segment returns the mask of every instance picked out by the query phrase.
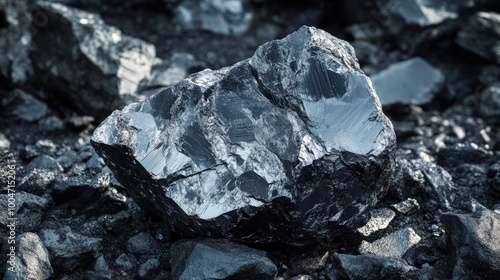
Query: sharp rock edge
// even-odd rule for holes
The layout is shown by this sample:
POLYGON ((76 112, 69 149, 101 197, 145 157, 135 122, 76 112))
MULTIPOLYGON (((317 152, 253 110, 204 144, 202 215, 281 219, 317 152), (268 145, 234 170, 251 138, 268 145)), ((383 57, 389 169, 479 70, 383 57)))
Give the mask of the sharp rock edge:
POLYGON ((138 204, 157 213, 173 231, 185 237, 206 236, 222 236, 234 240, 259 243, 278 242, 297 244, 322 237, 332 237, 346 228, 360 227, 364 211, 373 206, 386 192, 389 181, 394 171, 395 134, 391 123, 382 112, 380 104, 369 79, 360 69, 351 46, 323 31, 312 27, 303 27, 281 40, 272 41, 259 47, 252 57, 227 68, 201 71, 139 103, 132 104, 108 117, 94 132, 91 143, 138 204))

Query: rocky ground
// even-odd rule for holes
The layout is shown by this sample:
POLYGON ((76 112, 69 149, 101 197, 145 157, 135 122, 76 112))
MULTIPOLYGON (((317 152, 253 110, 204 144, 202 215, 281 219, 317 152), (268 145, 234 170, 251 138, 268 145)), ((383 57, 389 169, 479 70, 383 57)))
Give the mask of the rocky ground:
POLYGON ((497 1, 478 0, 460 4, 442 0, 428 5, 412 0, 403 5, 398 1, 268 1, 264 0, 198 1, 182 0, 146 1, 62 0, 45 2, 0 0, 1 87, 0 157, 2 165, 0 230, 2 238, 0 260, 5 267, 0 276, 6 279, 234 279, 423 279, 495 279, 500 270, 500 16, 497 1), (295 31, 303 25, 316 26, 352 44, 362 69, 372 80, 386 114, 392 122, 397 140, 393 178, 388 182, 388 192, 368 213, 366 225, 330 239, 318 238, 307 244, 239 244, 221 239, 184 239, 156 215, 139 207, 90 144, 92 134, 101 121, 113 111, 153 93, 205 68, 217 69, 251 57, 259 45, 295 31), (10 218, 18 218, 13 227, 10 218))

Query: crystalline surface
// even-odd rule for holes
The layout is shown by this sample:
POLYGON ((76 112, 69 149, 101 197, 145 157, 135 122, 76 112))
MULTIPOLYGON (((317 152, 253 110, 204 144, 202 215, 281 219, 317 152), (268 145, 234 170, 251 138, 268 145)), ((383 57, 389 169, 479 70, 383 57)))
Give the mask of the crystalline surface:
POLYGON ((197 73, 139 103, 132 104, 108 117, 95 131, 92 142, 97 151, 139 204, 156 212, 176 231, 185 235, 202 236, 222 236, 254 242, 291 242, 323 236, 330 236, 341 226, 355 227, 365 209, 374 205, 387 189, 387 182, 393 173, 395 140, 392 125, 383 114, 369 79, 360 70, 351 47, 345 42, 315 28, 303 27, 285 38, 262 45, 251 58, 217 71, 207 70, 197 73))
POLYGON ((400 16, 406 23, 411 25, 426 26, 438 24, 448 19, 453 19, 458 17, 458 12, 463 4, 459 1, 447 0, 408 0, 404 1, 392 0, 378 0, 377 3, 382 13, 389 13, 400 16))

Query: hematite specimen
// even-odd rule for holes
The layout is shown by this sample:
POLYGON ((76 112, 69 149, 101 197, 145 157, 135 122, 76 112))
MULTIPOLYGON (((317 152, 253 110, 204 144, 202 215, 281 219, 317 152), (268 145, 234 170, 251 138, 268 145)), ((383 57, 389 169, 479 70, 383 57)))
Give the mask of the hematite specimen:
POLYGON ((223 236, 236 240, 252 242, 277 242, 296 243, 319 237, 332 237, 341 228, 358 226, 362 212, 375 204, 387 191, 388 182, 394 171, 395 135, 391 124, 381 111, 381 107, 368 78, 360 70, 352 48, 346 42, 333 37, 324 31, 309 27, 302 28, 283 39, 270 42, 261 46, 251 58, 217 71, 203 70, 139 103, 131 104, 120 111, 116 111, 97 128, 92 139, 92 144, 121 182, 140 205, 159 214, 173 230, 187 236, 223 236))

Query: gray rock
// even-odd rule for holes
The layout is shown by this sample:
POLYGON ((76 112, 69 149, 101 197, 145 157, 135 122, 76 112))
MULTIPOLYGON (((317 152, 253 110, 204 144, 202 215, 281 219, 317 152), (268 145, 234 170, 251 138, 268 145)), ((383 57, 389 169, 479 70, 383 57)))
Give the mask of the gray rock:
POLYGON ((445 209, 452 209, 456 205, 455 203, 457 199, 455 195, 455 185, 451 176, 446 170, 439 166, 431 162, 426 161, 421 159, 414 159, 416 160, 411 160, 411 164, 418 170, 423 174, 425 179, 424 190, 428 193, 439 202, 441 206, 445 209))
POLYGON ((95 262, 92 270, 86 272, 86 275, 85 273, 87 279, 113 279, 113 272, 110 268, 103 256, 99 256, 95 262))
POLYGON ((400 213, 404 214, 408 214, 417 210, 420 209, 420 206, 417 200, 412 198, 408 198, 408 199, 392 205, 390 206, 400 213))
POLYGON ((500 215, 479 205, 475 212, 470 214, 446 213, 441 216, 441 221, 445 229, 446 241, 449 256, 451 261, 450 265, 453 279, 497 279, 500 272, 500 215))
POLYGON ((353 255, 339 254, 335 253, 333 256, 334 260, 338 263, 338 266, 334 266, 330 271, 331 279, 357 279, 361 280, 366 279, 366 280, 379 279, 416 279, 416 268, 409 265, 402 259, 385 257, 372 255, 353 255))
POLYGON ((49 186, 56 178, 56 176, 62 173, 63 169, 55 159, 49 156, 44 155, 40 155, 34 159, 26 166, 25 171, 25 175, 21 176, 19 188, 23 190, 34 194, 41 195, 45 193, 49 186))
POLYGON ((170 263, 172 270, 172 279, 208 279, 273 279, 276 275, 277 269, 273 262, 269 260, 265 253, 251 248, 224 240, 209 239, 195 241, 191 240, 181 240, 173 243, 170 249, 170 255, 175 257, 170 258, 170 263))
POLYGON ((132 253, 137 254, 153 254, 156 252, 160 251, 160 250, 158 242, 148 233, 142 232, 130 238, 127 242, 127 250, 132 253))
POLYGON ((438 24, 448 19, 454 19, 458 17, 458 13, 464 4, 453 0, 435 0, 431 1, 427 0, 409 0, 405 1, 391 0, 378 0, 376 1, 381 12, 388 20, 387 24, 398 24, 397 19, 402 19, 406 25, 424 27, 438 24))
POLYGON ((254 14, 249 9, 249 0, 203 0, 199 1, 189 0, 184 0, 177 6, 175 14, 177 22, 186 29, 198 29, 210 31, 217 34, 228 35, 240 35, 246 32, 250 26, 254 14))
POLYGON ((462 47, 482 57, 497 63, 500 63, 500 14, 489 12, 479 12, 472 16, 469 21, 460 31, 456 39, 456 43, 462 47))
POLYGON ((4 22, 0 23, 0 49, 3 50, 2 55, 0 55, 0 77, 6 80, 10 83, 17 84, 21 84, 26 81, 29 76, 34 72, 28 55, 31 41, 30 27, 33 31, 43 24, 39 19, 37 13, 32 21, 31 11, 34 5, 34 1, 26 0, 0 0, 0 12, 4 22))
POLYGON ((490 86, 481 92, 479 108, 479 112, 484 118, 493 120, 498 122, 498 118, 500 117, 500 83, 495 83, 490 86))
POLYGON ((6 208, 8 204, 8 194, 0 194, 1 211, 0 216, 0 225, 6 226, 10 222, 7 218, 17 218, 17 224, 16 229, 18 233, 33 231, 38 231, 41 223, 42 222, 48 208, 49 204, 48 200, 42 197, 21 191, 17 191, 15 194, 15 212, 13 217, 9 216, 6 208))
POLYGON ((148 260, 140 266, 138 274, 140 278, 145 279, 151 279, 152 273, 155 270, 159 267, 160 263, 161 262, 157 259, 150 259, 148 260))
POLYGON ((173 85, 179 82, 188 76, 190 69, 194 67, 198 66, 194 56, 188 53, 184 53, 174 52, 171 57, 167 60, 162 61, 156 64, 152 67, 150 76, 141 83, 141 88, 152 88, 165 87, 173 85))
POLYGON ((488 184, 492 191, 498 196, 500 196, 500 161, 491 165, 488 170, 487 174, 488 180, 488 184))
POLYGON ((371 77, 375 90, 379 97, 382 105, 404 104, 405 105, 414 104, 419 105, 427 103, 431 101, 436 93, 441 89, 444 84, 445 77, 440 70, 433 67, 421 58, 417 57, 404 61, 395 63, 371 77))
POLYGON ((49 253, 40 238, 34 233, 29 232, 19 235, 16 239, 17 254, 15 258, 15 262, 17 270, 14 274, 11 270, 7 270, 7 271, 3 279, 8 280, 27 279, 34 280, 42 280, 49 279, 54 273, 51 265, 49 253))
POLYGON ((420 242, 421 238, 412 228, 404 228, 388 235, 371 243, 363 241, 359 248, 360 253, 365 254, 372 254, 380 256, 397 258, 401 258, 406 252, 410 248, 414 245, 420 242))
POLYGON ((11 144, 9 140, 7 138, 3 133, 0 133, 0 149, 9 149, 11 144))
POLYGON ((387 208, 383 208, 379 209, 375 209, 370 212, 370 218, 367 224, 362 227, 357 229, 358 232, 365 236, 368 236, 377 231, 383 229, 387 228, 395 216, 395 212, 387 208))
POLYGON ((285 38, 265 44, 249 59, 217 71, 205 70, 196 74, 140 103, 132 104, 120 111, 116 111, 97 128, 92 139, 92 145, 141 207, 152 210, 165 219, 170 228, 187 236, 225 236, 236 239, 263 242, 280 240, 289 244, 295 240, 332 236, 339 226, 358 227, 364 210, 374 205, 385 192, 394 170, 395 137, 392 125, 383 114, 368 78, 360 71, 351 47, 345 42, 315 28, 304 27, 285 38))
POLYGON ((130 254, 127 254, 123 253, 115 260, 115 264, 119 266, 121 268, 127 271, 129 271, 136 267, 136 260, 134 256, 130 254))
POLYGON ((55 270, 61 273, 67 273, 86 266, 97 258, 97 254, 101 247, 101 243, 102 239, 85 236, 74 232, 69 226, 65 226, 59 229, 45 229, 41 231, 41 237, 43 242, 50 252, 52 264, 55 270))
POLYGON ((9 93, 7 97, 2 100, 2 104, 9 114, 14 116, 19 119, 24 121, 31 122, 37 121, 44 117, 49 111, 48 107, 43 102, 19 89, 15 89, 9 93))
POLYGON ((33 38, 34 47, 31 53, 32 60, 37 72, 38 79, 43 80, 44 84, 63 100, 68 100, 82 113, 91 115, 98 118, 104 117, 115 109, 120 108, 126 104, 139 98, 135 92, 141 80, 148 76, 155 58, 155 47, 141 40, 123 35, 119 29, 106 25, 98 15, 71 8, 58 3, 44 2, 38 2, 35 12, 45 14, 47 19, 46 25, 39 29, 33 38))

